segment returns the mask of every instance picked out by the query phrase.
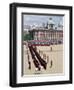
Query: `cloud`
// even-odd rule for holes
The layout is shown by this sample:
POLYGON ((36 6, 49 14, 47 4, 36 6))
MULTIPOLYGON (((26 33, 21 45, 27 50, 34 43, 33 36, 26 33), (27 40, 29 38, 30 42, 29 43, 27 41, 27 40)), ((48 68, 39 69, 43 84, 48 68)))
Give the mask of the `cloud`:
POLYGON ((56 26, 57 26, 59 23, 63 25, 63 16, 53 16, 49 15, 51 16, 38 15, 24 15, 24 21, 23 19, 24 23, 24 26, 26 24, 31 25, 38 24, 36 25, 41 25, 43 23, 47 23, 50 17, 51 17, 56 26))

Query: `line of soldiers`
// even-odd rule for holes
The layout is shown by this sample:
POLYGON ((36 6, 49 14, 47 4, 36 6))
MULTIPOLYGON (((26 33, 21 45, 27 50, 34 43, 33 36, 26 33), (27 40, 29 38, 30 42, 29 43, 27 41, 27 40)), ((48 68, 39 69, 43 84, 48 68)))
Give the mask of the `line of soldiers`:
MULTIPOLYGON (((36 69, 40 71, 42 66, 46 71, 47 65, 47 64, 49 61, 49 56, 46 56, 46 54, 43 54, 43 52, 39 50, 39 53, 37 50, 36 46, 28 45, 28 47, 32 57, 34 65, 35 65, 36 69), (41 55, 43 55, 43 59, 42 56, 41 55)), ((29 57, 29 53, 27 51, 28 61, 29 67, 28 67, 30 71, 31 67, 31 62, 29 57)), ((52 68, 53 63, 51 59, 50 64, 50 68, 52 68)), ((51 48, 51 50, 52 50, 52 49, 51 48)))

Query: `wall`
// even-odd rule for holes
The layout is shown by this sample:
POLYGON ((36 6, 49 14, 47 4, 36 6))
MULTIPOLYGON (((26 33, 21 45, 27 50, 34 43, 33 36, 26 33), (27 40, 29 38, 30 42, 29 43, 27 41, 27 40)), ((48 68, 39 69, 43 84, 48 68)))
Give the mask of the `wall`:
MULTIPOLYGON (((16 2, 32 3, 35 3, 38 4, 36 3, 41 4, 49 4, 53 5, 51 4, 56 5, 69 5, 73 6, 73 10, 74 8, 74 0, 43 0, 45 1, 41 0, 1 0, 0 3, 0 90, 4 90, 8 89, 9 90, 14 89, 8 86, 9 80, 9 3, 16 2)), ((74 86, 74 84, 70 85, 56 85, 46 86, 36 87, 32 87, 18 88, 15 89, 19 89, 24 90, 25 89, 30 90, 41 89, 46 90, 44 89, 50 90, 48 89, 53 90, 60 90, 58 89, 65 90, 63 89, 70 90, 68 89, 73 90, 74 86)))

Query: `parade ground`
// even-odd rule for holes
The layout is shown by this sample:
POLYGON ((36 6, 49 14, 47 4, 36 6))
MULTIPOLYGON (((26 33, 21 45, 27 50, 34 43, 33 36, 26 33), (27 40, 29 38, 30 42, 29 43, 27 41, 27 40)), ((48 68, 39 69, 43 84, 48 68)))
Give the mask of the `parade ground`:
POLYGON ((46 71, 41 65, 41 70, 40 71, 38 70, 37 69, 34 64, 31 54, 29 48, 25 45, 23 45, 23 57, 22 64, 23 68, 22 66, 23 74, 24 75, 34 75, 38 74, 36 75, 40 74, 38 75, 47 74, 56 74, 63 73, 63 44, 59 44, 57 45, 43 46, 36 46, 37 50, 37 51, 41 57, 42 58, 47 62, 47 66, 46 71), (29 70, 29 66, 28 61, 30 61, 31 68, 29 70))

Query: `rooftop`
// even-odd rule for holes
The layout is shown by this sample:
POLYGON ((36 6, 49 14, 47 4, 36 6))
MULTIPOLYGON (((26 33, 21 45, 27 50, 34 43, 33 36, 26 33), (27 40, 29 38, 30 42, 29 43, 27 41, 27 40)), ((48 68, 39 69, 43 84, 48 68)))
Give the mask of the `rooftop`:
POLYGON ((44 29, 32 29, 28 31, 55 31, 53 32, 59 31, 60 32, 64 30, 60 30, 52 29, 48 29, 42 28, 44 29))

